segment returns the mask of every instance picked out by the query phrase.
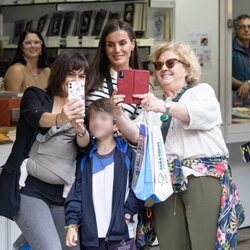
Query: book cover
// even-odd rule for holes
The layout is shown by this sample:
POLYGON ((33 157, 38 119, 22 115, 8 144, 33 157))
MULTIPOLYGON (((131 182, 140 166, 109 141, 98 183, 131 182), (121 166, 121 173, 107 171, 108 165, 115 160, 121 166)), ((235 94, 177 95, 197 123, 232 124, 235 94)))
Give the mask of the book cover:
POLYGON ((57 12, 53 13, 51 18, 50 21, 48 30, 46 35, 49 36, 60 36, 61 32, 62 23, 63 21, 63 12, 57 12))
POLYGON ((13 40, 13 44, 17 44, 21 33, 24 31, 25 24, 25 20, 16 20, 14 23, 14 29, 13 40))
POLYGON ((90 10, 88 11, 83 11, 80 16, 75 35, 80 36, 84 36, 89 35, 91 26, 91 22, 92 24, 94 21, 92 17, 94 15, 94 11, 90 10))
POLYGON ((163 40, 164 38, 164 15, 161 13, 156 13, 153 20, 154 36, 155 40, 163 40))
POLYGON ((63 37, 65 37, 69 35, 73 35, 74 33, 75 26, 77 18, 77 15, 78 13, 74 11, 69 11, 71 12, 65 12, 64 15, 62 30, 61 35, 63 37))
POLYGON ((126 5, 125 3, 124 14, 124 18, 123 16, 124 21, 128 23, 133 27, 133 23, 134 11, 134 4, 132 3, 127 3, 126 5))
POLYGON ((44 15, 40 17, 38 21, 36 31, 40 33, 41 35, 44 30, 46 22, 47 21, 48 15, 44 15))
POLYGON ((108 20, 108 15, 109 15, 108 11, 102 9, 97 12, 94 26, 92 33, 92 36, 98 36, 100 35, 103 28, 107 22, 108 20))
POLYGON ((23 29, 28 30, 32 30, 32 28, 33 20, 31 19, 29 20, 27 20, 25 24, 25 28, 23 29))

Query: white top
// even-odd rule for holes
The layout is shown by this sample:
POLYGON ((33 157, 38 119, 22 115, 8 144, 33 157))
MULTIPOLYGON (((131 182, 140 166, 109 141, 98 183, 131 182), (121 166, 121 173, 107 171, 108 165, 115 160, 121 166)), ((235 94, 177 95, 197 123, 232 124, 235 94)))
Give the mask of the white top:
POLYGON ((114 169, 113 154, 111 157, 101 156, 95 156, 93 159, 93 165, 92 172, 93 170, 92 183, 92 192, 93 202, 95 213, 97 226, 98 238, 105 238, 109 227, 111 218, 112 210, 113 188, 114 173, 114 169))
MULTIPOLYGON (((201 83, 187 90, 180 99, 179 102, 185 104, 189 113, 190 119, 190 123, 186 124, 176 118, 172 118, 165 144, 165 147, 167 158, 176 157, 176 156, 182 159, 218 156, 229 156, 228 150, 224 141, 220 127, 222 121, 219 103, 211 86, 206 83, 201 83)), ((162 122, 160 120, 161 113, 153 113, 155 124, 161 126, 162 122)), ((144 114, 140 114, 136 120, 137 125, 141 123, 144 114)))

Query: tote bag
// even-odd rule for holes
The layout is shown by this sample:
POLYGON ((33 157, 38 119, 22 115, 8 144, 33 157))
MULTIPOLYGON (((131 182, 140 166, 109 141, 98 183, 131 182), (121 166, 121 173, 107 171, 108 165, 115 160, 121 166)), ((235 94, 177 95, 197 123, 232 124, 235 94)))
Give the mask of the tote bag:
POLYGON ((137 198, 145 201, 150 198, 155 202, 161 202, 166 200, 173 192, 170 175, 168 167, 163 139, 160 126, 156 125, 154 121, 154 117, 152 112, 144 112, 144 123, 140 125, 140 131, 138 144, 137 149, 135 165, 133 178, 132 183, 132 187, 137 198))

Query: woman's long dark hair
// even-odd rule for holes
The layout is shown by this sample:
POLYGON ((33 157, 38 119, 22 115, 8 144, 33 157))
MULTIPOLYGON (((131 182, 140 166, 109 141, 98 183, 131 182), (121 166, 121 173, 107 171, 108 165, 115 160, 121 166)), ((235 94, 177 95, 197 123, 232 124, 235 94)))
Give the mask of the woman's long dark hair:
POLYGON ((39 55, 39 58, 37 67, 39 68, 43 68, 48 67, 46 49, 45 44, 43 38, 40 33, 36 32, 38 31, 28 30, 26 30, 21 33, 18 43, 18 45, 13 62, 12 63, 12 64, 19 63, 26 65, 26 61, 23 55, 22 46, 23 41, 24 41, 27 34, 36 34, 42 42, 42 46, 41 55, 39 55))
POLYGON ((87 77, 86 86, 86 93, 90 92, 101 87, 105 78, 111 80, 110 71, 110 62, 105 52, 106 38, 109 34, 118 30, 122 30, 126 31, 131 41, 131 42, 135 41, 135 46, 131 54, 129 62, 129 66, 134 69, 141 69, 142 65, 139 56, 138 47, 136 42, 136 38, 132 28, 129 24, 123 21, 119 20, 111 20, 104 28, 102 32, 97 50, 92 63, 90 65, 90 72, 87 77))

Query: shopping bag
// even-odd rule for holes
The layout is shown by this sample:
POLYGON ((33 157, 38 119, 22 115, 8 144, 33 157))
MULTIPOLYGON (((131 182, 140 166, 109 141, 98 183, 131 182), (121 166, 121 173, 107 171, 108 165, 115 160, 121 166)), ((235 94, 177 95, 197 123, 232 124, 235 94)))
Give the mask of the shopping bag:
POLYGON ((165 148, 162 135, 160 126, 155 124, 154 119, 152 112, 145 112, 144 124, 140 124, 140 131, 136 155, 136 158, 134 172, 132 183, 132 187, 137 198, 144 200, 150 199, 156 202, 160 202, 166 200, 173 192, 170 175, 169 171, 165 152, 165 148))
POLYGON ((161 129, 159 126, 154 126, 149 125, 148 128, 148 137, 149 149, 153 156, 148 164, 151 166, 152 171, 154 171, 154 191, 150 198, 155 202, 159 202, 164 201, 173 194, 173 189, 171 181, 170 173, 168 167, 167 159, 166 158, 165 147, 162 136, 161 129))
POLYGON ((146 200, 153 194, 154 188, 154 179, 153 172, 151 168, 148 168, 146 163, 151 161, 148 146, 149 148, 148 139, 148 129, 146 125, 145 124, 141 124, 140 126, 140 130, 138 143, 136 153, 135 165, 134 170, 132 182, 132 188, 137 198, 142 200, 146 200))

